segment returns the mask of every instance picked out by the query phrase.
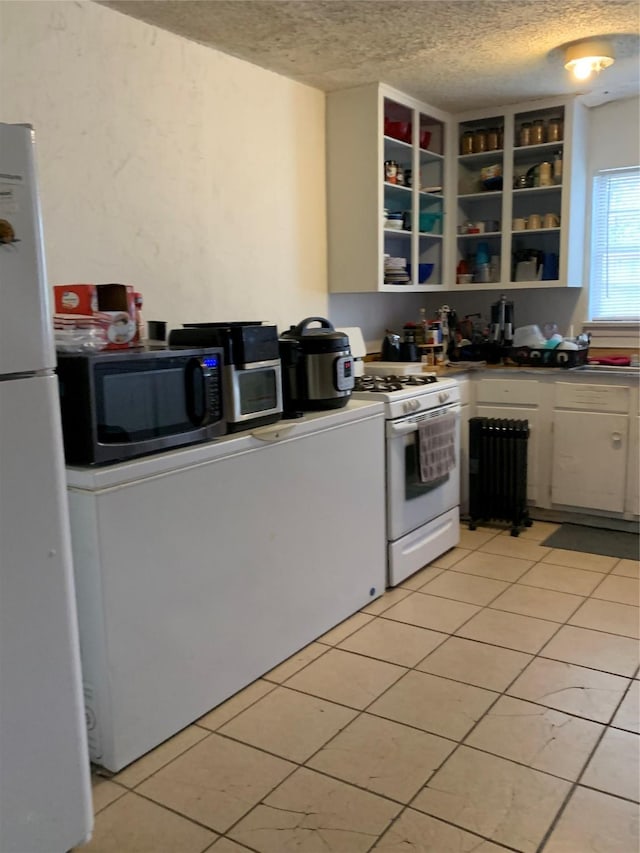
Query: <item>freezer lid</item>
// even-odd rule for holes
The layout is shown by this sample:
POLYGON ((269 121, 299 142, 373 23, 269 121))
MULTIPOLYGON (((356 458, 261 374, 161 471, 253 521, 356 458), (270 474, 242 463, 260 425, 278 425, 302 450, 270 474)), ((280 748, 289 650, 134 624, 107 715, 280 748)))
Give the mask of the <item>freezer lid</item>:
POLYGON ((33 131, 29 126, 0 123, 0 377, 18 373, 28 373, 49 369, 55 367, 55 354, 43 244, 42 226, 35 168, 35 148, 33 131))

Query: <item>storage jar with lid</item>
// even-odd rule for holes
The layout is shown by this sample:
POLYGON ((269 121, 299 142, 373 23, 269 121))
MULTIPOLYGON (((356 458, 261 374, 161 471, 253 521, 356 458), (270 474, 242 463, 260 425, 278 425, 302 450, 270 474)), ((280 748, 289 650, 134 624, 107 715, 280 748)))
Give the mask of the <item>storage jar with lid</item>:
POLYGON ((519 145, 522 146, 531 145, 531 132, 532 124, 529 122, 525 122, 520 126, 519 137, 519 145))
POLYGON ((545 143, 545 133, 544 122, 541 118, 533 121, 530 133, 530 144, 536 145, 545 143))
POLYGON ((473 153, 479 153, 484 152, 487 148, 487 139, 486 130, 483 128, 479 128, 474 131, 473 138, 473 153))
POLYGON ((461 138, 460 143, 460 151, 461 155, 465 155, 473 153, 473 146, 474 132, 470 130, 465 131, 461 138))
POLYGON ((491 151, 494 150, 498 150, 500 146, 499 143, 499 129, 496 127, 489 127, 487 134, 487 150, 491 151))
POLYGON ((547 130, 547 142, 555 142, 563 139, 563 125, 561 117, 554 117, 549 119, 547 130))
POLYGON ((538 185, 542 187, 545 186, 551 186, 553 183, 552 170, 552 166, 550 162, 546 161, 539 164, 538 175, 538 185))

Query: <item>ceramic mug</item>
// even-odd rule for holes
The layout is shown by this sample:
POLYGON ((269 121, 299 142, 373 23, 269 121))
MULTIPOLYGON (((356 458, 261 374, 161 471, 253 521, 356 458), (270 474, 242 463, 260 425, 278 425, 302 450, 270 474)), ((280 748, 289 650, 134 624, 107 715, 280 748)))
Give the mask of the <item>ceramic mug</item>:
POLYGON ((542 220, 540 215, 536 214, 533 214, 528 217, 527 224, 527 229, 540 229, 542 226, 542 220))
POLYGON ((560 223, 560 219, 559 216, 553 213, 545 213, 543 220, 543 228, 550 228, 559 227, 560 223))
POLYGON ((520 231, 525 230, 526 226, 526 220, 523 218, 513 218, 512 229, 514 231, 520 231))

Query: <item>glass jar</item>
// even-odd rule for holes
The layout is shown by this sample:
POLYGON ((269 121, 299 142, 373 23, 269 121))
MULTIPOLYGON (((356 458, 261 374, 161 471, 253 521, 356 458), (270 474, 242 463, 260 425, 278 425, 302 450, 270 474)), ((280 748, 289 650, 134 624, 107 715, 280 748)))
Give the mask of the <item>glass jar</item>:
POLYGON ((491 127, 488 129, 486 142, 487 150, 491 151, 499 149, 499 129, 496 127, 491 127))
POLYGON ((538 186, 542 187, 545 186, 551 186, 553 183, 553 172, 552 165, 550 162, 546 161, 539 164, 538 171, 538 186))
POLYGON ((530 122, 525 122, 520 126, 519 137, 519 146, 526 146, 531 144, 531 130, 532 126, 530 122))
POLYGON ((505 127, 502 126, 498 127, 498 150, 502 150, 504 147, 504 128, 505 127))
POLYGON ((549 120, 547 131, 547 142, 555 142, 563 139, 563 126, 562 119, 558 117, 554 117, 549 120))
POLYGON ((545 140, 545 131, 544 122, 541 118, 533 121, 530 133, 530 144, 534 145, 543 144, 545 140))
POLYGON ((469 130, 464 132, 460 142, 461 147, 460 151, 461 155, 464 155, 473 153, 473 146, 474 132, 469 130))
POLYGON ((479 128, 475 130, 473 137, 473 153, 479 153, 483 152, 487 150, 487 136, 485 128, 479 128))
POLYGON ((384 162, 384 173, 385 181, 388 183, 397 184, 397 177, 398 165, 397 161, 393 160, 389 160, 384 162))

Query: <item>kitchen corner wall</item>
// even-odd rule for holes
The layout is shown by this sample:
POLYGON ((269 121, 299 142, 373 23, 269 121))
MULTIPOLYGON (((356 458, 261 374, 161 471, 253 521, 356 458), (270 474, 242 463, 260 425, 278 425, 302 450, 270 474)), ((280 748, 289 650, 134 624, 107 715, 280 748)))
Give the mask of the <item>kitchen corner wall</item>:
POLYGON ((90 2, 6 2, 0 2, 0 121, 32 123, 35 130, 49 283, 118 281, 132 284, 144 294, 144 318, 166 320, 171 327, 190 321, 269 319, 283 329, 309 315, 328 314, 325 220, 325 94, 90 2))

